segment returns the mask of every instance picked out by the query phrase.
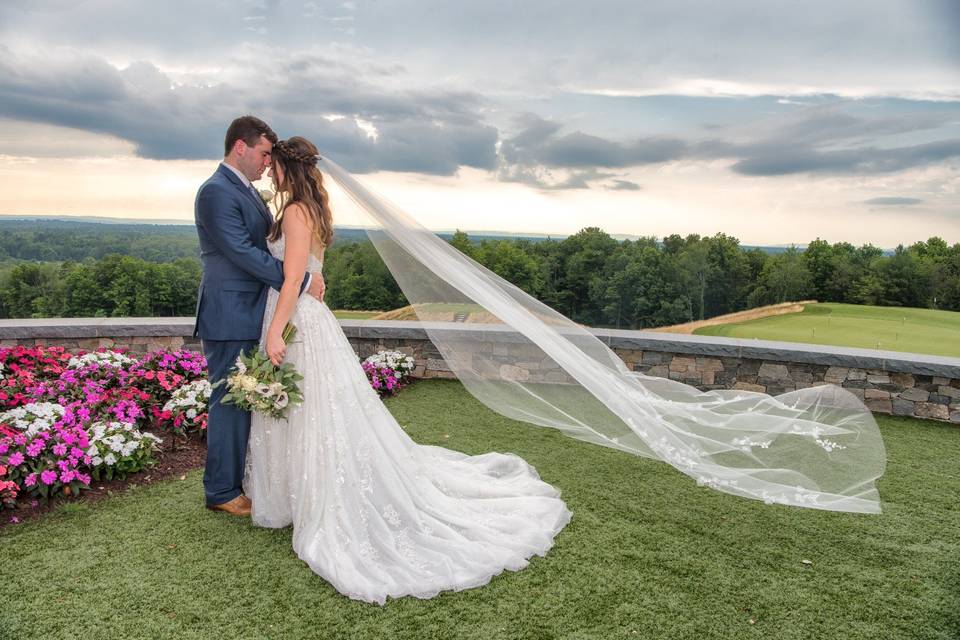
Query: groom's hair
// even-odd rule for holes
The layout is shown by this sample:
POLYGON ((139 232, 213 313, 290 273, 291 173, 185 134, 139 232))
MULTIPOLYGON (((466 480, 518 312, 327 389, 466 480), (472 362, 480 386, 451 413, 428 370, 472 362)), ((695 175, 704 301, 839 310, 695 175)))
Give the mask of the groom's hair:
POLYGON ((225 149, 224 156, 228 156, 236 141, 241 139, 249 146, 255 146, 259 140, 261 135, 265 137, 272 143, 276 143, 278 138, 274 131, 262 120, 252 115, 244 115, 233 120, 228 128, 225 139, 225 149))

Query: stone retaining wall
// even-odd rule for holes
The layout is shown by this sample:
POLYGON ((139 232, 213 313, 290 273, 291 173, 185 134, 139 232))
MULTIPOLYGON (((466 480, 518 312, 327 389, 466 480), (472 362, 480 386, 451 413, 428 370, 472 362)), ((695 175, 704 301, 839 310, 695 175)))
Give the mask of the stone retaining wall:
MULTIPOLYGON (((871 411, 960 423, 960 359, 913 354, 801 344, 594 328, 591 332, 608 345, 633 370, 690 384, 702 389, 744 389, 775 394, 826 383, 842 385, 863 400, 871 411)), ((192 337, 193 318, 142 318, 84 319, 0 320, 0 346, 23 345, 61 345, 71 350, 92 350, 100 347, 123 348, 139 354, 161 348, 200 348, 199 340, 192 337)), ((415 357, 417 378, 455 377, 420 323, 400 321, 341 320, 341 326, 360 358, 382 349, 397 349, 415 357)), ((497 373, 528 381, 565 382, 566 376, 551 359, 523 344, 522 338, 501 326, 430 322, 431 329, 456 331, 458 339, 469 341, 474 356, 496 366, 499 350, 517 365, 497 373), (517 358, 516 348, 530 350, 530 357, 517 358), (497 344, 487 339, 496 332, 497 344)))

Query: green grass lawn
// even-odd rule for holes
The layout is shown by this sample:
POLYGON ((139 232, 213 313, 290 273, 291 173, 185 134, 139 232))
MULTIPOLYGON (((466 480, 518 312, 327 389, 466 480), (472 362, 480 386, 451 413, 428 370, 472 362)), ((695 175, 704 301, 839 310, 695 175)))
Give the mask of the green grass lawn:
POLYGON ((334 310, 333 312, 336 318, 341 319, 368 319, 381 313, 380 311, 360 311, 338 310, 334 310))
POLYGON ((926 309, 884 307, 826 303, 806 305, 803 312, 697 329, 695 334, 844 346, 960 357, 960 313, 926 309))
POLYGON ((575 516, 546 558, 535 558, 525 571, 503 573, 486 586, 425 601, 404 598, 380 607, 344 599, 293 555, 290 530, 256 529, 247 521, 202 509, 201 473, 131 491, 98 504, 73 504, 39 520, 0 529, 0 638, 374 638, 447 639, 727 638, 828 639, 958 638, 960 628, 960 428, 946 424, 881 416, 889 464, 880 486, 885 513, 877 516, 841 514, 767 505, 703 489, 667 465, 563 437, 557 432, 512 421, 486 410, 454 381, 421 381, 388 402, 389 408, 418 442, 443 445, 473 454, 492 450, 516 452, 535 466, 545 480, 559 487, 575 516))

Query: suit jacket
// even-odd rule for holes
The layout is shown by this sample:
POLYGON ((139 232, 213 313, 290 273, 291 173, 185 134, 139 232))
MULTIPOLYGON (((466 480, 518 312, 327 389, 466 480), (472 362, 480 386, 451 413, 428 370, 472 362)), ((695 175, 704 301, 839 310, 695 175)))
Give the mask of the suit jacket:
MULTIPOLYGON (((194 335, 206 340, 258 340, 261 336, 268 286, 279 290, 284 282, 283 263, 269 253, 266 237, 273 220, 267 208, 230 169, 221 164, 216 171, 199 189, 195 202, 195 221, 199 238, 203 272, 198 294, 194 335)), ((309 280, 305 276, 301 294, 309 280)))

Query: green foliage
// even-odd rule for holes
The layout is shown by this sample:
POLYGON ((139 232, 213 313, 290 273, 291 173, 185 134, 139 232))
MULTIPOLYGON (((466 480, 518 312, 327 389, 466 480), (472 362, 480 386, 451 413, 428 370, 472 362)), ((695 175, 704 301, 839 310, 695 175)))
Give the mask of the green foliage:
MULTIPOLYGON (((458 250, 561 313, 582 324, 630 329, 668 325, 717 316, 760 305, 810 298, 826 302, 960 310, 960 243, 951 246, 937 237, 897 249, 891 256, 869 244, 859 247, 843 242, 833 244, 818 238, 804 250, 793 247, 778 253, 741 247, 738 239, 721 233, 711 237, 693 235, 618 241, 597 227, 588 227, 562 240, 472 238, 460 229, 446 238, 458 250)), ((65 262, 22 262, 0 265, 0 317, 115 316, 192 316, 200 273, 199 261, 176 248, 188 230, 195 250, 196 237, 192 227, 172 228, 167 237, 151 225, 97 225, 107 230, 100 239, 90 239, 90 246, 57 235, 57 229, 14 230, 27 247, 20 254, 55 256, 65 262), (145 256, 123 251, 102 255, 103 248, 114 246, 114 237, 124 237, 132 248, 144 250, 145 256), (124 227, 143 228, 143 237, 132 236, 124 227), (165 241, 173 248, 163 254, 165 241)), ((325 254, 326 303, 333 309, 388 310, 409 304, 364 231, 338 227, 335 242, 325 254)), ((16 254, 15 242, 4 236, 7 255, 16 254)))

